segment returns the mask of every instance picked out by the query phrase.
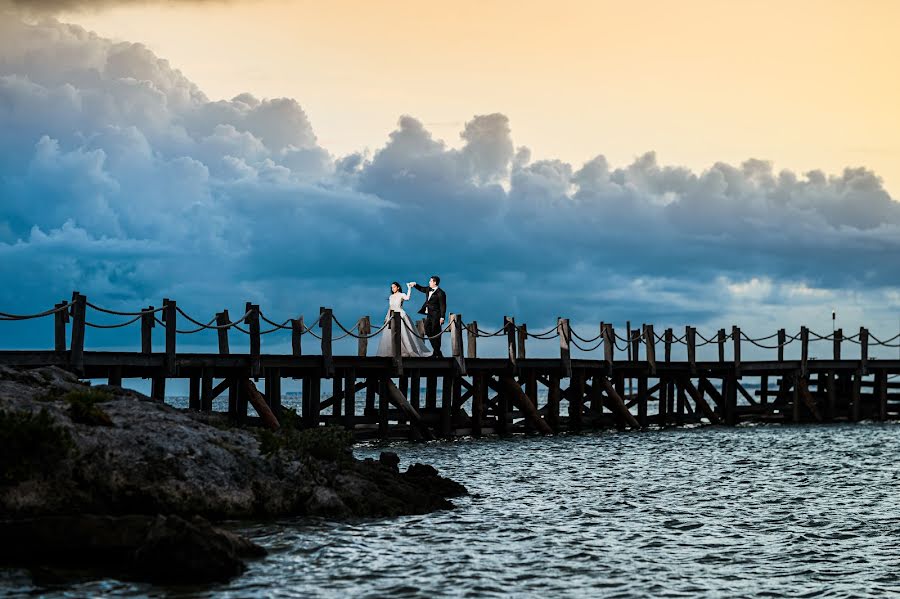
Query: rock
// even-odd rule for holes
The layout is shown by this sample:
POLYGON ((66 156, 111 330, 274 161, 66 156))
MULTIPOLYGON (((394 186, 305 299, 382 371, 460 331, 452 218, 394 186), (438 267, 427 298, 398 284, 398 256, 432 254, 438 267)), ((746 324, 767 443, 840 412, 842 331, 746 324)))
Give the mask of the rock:
POLYGON ((341 499, 337 492, 328 487, 322 486, 316 486, 306 504, 306 511, 309 515, 320 516, 343 516, 350 515, 351 512, 341 499))
POLYGON ((61 566, 86 568, 96 573, 153 582, 184 583, 198 583, 227 580, 244 572, 245 565, 241 558, 265 556, 265 549, 238 535, 214 527, 207 521, 198 517, 188 520, 175 516, 157 516, 137 515, 121 516, 79 515, 75 516, 57 516, 0 521, 0 560, 3 564, 28 567, 61 566))
POLYGON ((396 453, 392 452, 381 452, 379 458, 380 463, 387 466, 392 469, 399 472, 399 466, 400 458, 396 453))
POLYGON ((427 488, 433 493, 445 497, 454 497, 466 495, 468 493, 466 488, 459 483, 450 479, 440 476, 434 467, 419 463, 411 465, 402 476, 408 480, 414 481, 417 486, 421 488, 427 488))

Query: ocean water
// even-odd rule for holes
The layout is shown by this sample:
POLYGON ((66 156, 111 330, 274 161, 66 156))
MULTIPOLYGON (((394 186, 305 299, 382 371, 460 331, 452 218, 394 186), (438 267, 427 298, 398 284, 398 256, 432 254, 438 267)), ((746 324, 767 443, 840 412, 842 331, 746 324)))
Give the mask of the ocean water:
POLYGON ((36 586, 24 572, 5 572, 0 579, 0 590, 54 597, 114 596, 343 597, 879 597, 900 594, 900 425, 866 423, 833 425, 712 427, 632 433, 604 432, 562 436, 471 439, 415 445, 403 443, 359 446, 356 455, 376 457, 382 449, 399 453, 402 467, 417 461, 433 464, 444 474, 466 484, 472 495, 455 500, 458 509, 402 518, 334 522, 304 519, 236 525, 237 529, 269 548, 270 556, 251 563, 247 574, 227 584, 198 588, 162 588, 110 580, 86 580, 64 586, 36 586))

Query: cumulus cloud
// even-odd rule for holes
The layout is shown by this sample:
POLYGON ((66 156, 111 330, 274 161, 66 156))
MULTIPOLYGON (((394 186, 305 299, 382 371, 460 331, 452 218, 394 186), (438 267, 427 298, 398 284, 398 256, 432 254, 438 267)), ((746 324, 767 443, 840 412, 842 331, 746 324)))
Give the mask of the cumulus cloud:
POLYGON ((773 307, 799 301, 821 305, 851 291, 882 320, 899 307, 890 292, 900 275, 900 207, 866 168, 849 168, 840 174, 777 172, 767 161, 749 160, 738 166, 716 163, 703 172, 662 164, 652 151, 619 168, 600 155, 577 167, 554 159, 532 161, 529 148, 515 148, 511 122, 502 113, 474 116, 464 125, 458 148, 436 139, 418 119, 405 115, 376 152, 336 157, 319 145, 312 124, 296 99, 260 99, 248 93, 214 102, 172 66, 140 44, 109 41, 78 27, 46 19, 34 25, 15 18, 0 20, 0 306, 26 311, 59 301, 74 289, 125 307, 153 304, 166 295, 202 315, 252 299, 278 316, 317 311, 319 305, 332 305, 348 322, 365 313, 380 318, 388 281, 443 275, 453 310, 481 321, 498 321, 504 313, 545 325, 561 313, 581 323, 630 318, 672 324, 713 321, 739 306, 759 322, 773 307), (825 296, 802 290, 832 290, 825 296))

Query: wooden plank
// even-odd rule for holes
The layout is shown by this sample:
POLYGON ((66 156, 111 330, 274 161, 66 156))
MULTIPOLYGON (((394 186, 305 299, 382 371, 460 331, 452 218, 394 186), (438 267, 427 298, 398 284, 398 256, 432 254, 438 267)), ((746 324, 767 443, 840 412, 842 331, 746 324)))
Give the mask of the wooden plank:
POLYGON ((162 312, 162 319, 165 325, 165 370, 167 376, 175 376, 176 372, 176 344, 177 334, 176 330, 177 320, 177 310, 175 300, 165 299, 163 301, 164 310, 162 312))
MULTIPOLYGON (((218 328, 217 330, 219 355, 229 355, 230 351, 229 344, 229 329, 225 328, 218 328)), ((224 327, 231 323, 229 313, 227 309, 226 309, 216 315, 216 323, 218 327, 224 327)))
POLYGON ((505 374, 500 377, 500 382, 504 390, 519 408, 526 421, 536 430, 542 434, 552 434, 553 430, 541 417, 534 404, 530 398, 523 392, 520 386, 510 374, 505 374))
POLYGON ((54 308, 58 310, 54 315, 54 347, 56 352, 67 352, 66 325, 69 321, 69 316, 68 301, 64 301, 59 303, 55 304, 54 308))
POLYGON ((414 409, 391 379, 385 378, 384 383, 387 399, 390 403, 399 409, 406 417, 409 420, 411 428, 415 431, 420 439, 429 440, 434 440, 435 436, 431 430, 422 419, 418 411, 414 409))
POLYGON ((601 376, 600 378, 608 397, 612 402, 612 406, 616 413, 621 417, 633 428, 640 428, 640 424, 627 408, 623 399, 606 376, 601 376))
POLYGON ((83 373, 84 367, 84 349, 85 333, 86 311, 86 297, 77 292, 73 292, 72 305, 72 327, 70 343, 69 363, 71 368, 77 373, 83 373))

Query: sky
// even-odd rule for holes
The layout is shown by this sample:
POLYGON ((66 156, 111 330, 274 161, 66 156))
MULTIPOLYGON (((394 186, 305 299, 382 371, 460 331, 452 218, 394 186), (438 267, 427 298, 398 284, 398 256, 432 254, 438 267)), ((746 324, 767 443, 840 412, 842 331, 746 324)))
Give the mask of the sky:
MULTIPOLYGON (((833 309, 846 331, 864 325, 890 338, 900 325, 900 165, 900 79, 900 42, 890 31, 900 14, 898 3, 649 2, 632 7, 600 2, 312 3, 263 0, 165 3, 20 0, 0 8, 0 312, 28 313, 43 309, 79 290, 100 305, 129 310, 171 298, 204 321, 226 306, 235 314, 249 300, 278 321, 328 305, 349 324, 365 313, 381 319, 390 282, 442 276, 450 310, 497 328, 507 313, 537 331, 566 316, 588 333, 602 321, 714 329, 736 325, 760 335, 805 324, 827 334, 833 309)), ((0 323, 0 345, 49 347, 52 323, 0 323)), ((87 346, 129 347, 137 334, 93 332, 87 346)), ((185 343, 216 346, 214 337, 185 343)))

